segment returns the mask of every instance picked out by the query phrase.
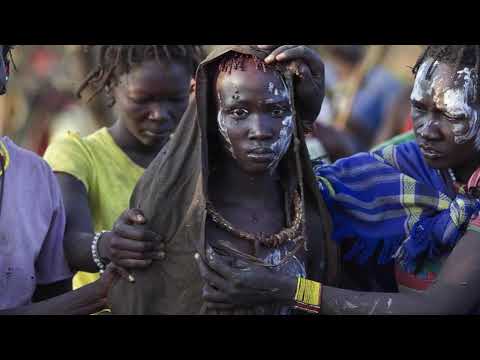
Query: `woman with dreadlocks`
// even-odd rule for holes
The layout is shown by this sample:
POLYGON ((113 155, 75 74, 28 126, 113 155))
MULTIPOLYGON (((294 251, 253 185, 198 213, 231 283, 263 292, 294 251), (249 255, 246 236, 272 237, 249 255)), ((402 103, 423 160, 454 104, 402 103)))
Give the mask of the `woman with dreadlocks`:
POLYGON ((162 244, 153 245, 152 241, 156 236, 151 232, 138 234, 133 225, 144 220, 141 213, 132 210, 121 213, 127 206, 132 190, 145 169, 166 143, 188 105, 193 76, 201 56, 200 47, 191 45, 103 45, 98 48, 98 64, 86 78, 79 88, 78 95, 90 86, 94 96, 104 91, 109 99, 117 120, 110 128, 103 128, 84 138, 72 133, 49 146, 45 158, 56 174, 62 190, 67 216, 65 251, 70 266, 76 271, 81 271, 74 277, 74 287, 78 288, 98 278, 97 271, 103 269, 111 261, 124 268, 147 266, 155 258, 163 258, 162 244))
MULTIPOLYGON (((150 267, 134 270, 135 284, 120 278, 109 295, 112 312, 119 314, 197 314, 209 310, 203 306, 201 295, 203 283, 193 255, 197 252, 205 258, 217 253, 226 257, 232 266, 241 268, 251 263, 258 263, 273 274, 289 274, 293 276, 307 276, 329 284, 336 284, 336 246, 328 240, 329 220, 312 171, 303 135, 304 123, 311 125, 318 114, 323 96, 323 64, 315 60, 318 56, 313 50, 300 46, 284 46, 276 61, 269 65, 263 61, 272 52, 255 46, 227 46, 215 49, 198 69, 196 80, 196 102, 190 105, 172 139, 152 163, 139 182, 132 197, 131 206, 142 209, 149 220, 147 228, 152 231, 160 230, 165 240, 165 258, 161 261, 153 261, 150 267), (305 247, 315 251, 317 257, 313 261, 305 247)), ((291 309, 274 304, 263 304, 259 306, 241 306, 225 312, 239 314, 287 314, 291 309)))
MULTIPOLYGON (((0 137, 0 314, 88 314, 103 309, 106 305, 106 295, 116 275, 109 269, 99 280, 79 290, 71 291, 71 281, 72 275, 65 258, 63 247, 63 239, 65 227, 65 212, 58 183, 49 166, 35 154, 19 147, 7 137, 0 137)), ((8 79, 11 56, 11 45, 0 45, 0 94, 5 94, 8 79)))
POLYGON ((322 192, 333 217, 334 238, 338 243, 354 237, 355 243, 347 257, 362 262, 378 253, 380 262, 396 261, 400 293, 360 292, 336 288, 299 276, 273 276, 263 268, 255 265, 241 271, 232 267, 217 255, 213 254, 211 261, 199 261, 203 276, 209 285, 204 292, 205 299, 222 307, 234 304, 274 302, 296 306, 310 312, 328 314, 456 314, 477 313, 480 300, 480 220, 479 213, 480 155, 479 83, 480 45, 429 46, 413 68, 416 78, 411 96, 412 112, 416 141, 394 146, 389 146, 370 154, 362 154, 342 160, 331 166, 317 168, 316 172, 322 192))

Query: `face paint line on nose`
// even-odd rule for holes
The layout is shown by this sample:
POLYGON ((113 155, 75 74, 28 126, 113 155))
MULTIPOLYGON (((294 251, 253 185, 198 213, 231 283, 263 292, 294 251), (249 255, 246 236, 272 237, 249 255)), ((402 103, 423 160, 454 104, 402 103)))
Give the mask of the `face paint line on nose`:
POLYGON ((432 118, 427 119, 429 120, 418 120, 419 124, 416 131, 420 136, 425 137, 427 136, 425 132, 426 131, 437 122, 438 125, 438 121, 432 118))

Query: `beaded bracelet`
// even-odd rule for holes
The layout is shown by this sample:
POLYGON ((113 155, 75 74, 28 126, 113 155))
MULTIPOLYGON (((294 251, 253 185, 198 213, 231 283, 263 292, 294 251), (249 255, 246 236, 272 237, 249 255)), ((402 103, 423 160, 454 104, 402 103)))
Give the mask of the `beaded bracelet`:
POLYGON ((100 239, 107 231, 96 232, 95 234, 92 241, 91 248, 92 256, 93 260, 99 269, 101 275, 104 271, 106 267, 105 263, 102 261, 98 254, 98 243, 100 239))
POLYGON ((320 313, 321 286, 320 282, 317 282, 300 277, 298 277, 297 284, 297 288, 295 296, 295 300, 296 302, 294 307, 301 310, 317 314, 320 313))

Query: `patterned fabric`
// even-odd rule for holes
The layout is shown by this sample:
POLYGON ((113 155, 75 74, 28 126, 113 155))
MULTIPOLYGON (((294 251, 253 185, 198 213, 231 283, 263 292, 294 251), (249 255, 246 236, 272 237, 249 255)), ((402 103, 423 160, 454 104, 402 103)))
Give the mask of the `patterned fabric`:
POLYGON ((334 225, 333 239, 339 243, 348 238, 356 239, 355 244, 346 255, 346 260, 353 260, 362 265, 379 250, 379 263, 384 264, 395 258, 402 268, 409 272, 414 272, 420 261, 433 260, 451 250, 466 228, 472 214, 477 214, 480 209, 480 201, 461 194, 455 194, 440 172, 431 168, 425 163, 418 147, 414 141, 398 145, 389 145, 370 153, 361 153, 346 159, 342 159, 331 165, 315 166, 315 172, 319 185, 331 213, 334 225))

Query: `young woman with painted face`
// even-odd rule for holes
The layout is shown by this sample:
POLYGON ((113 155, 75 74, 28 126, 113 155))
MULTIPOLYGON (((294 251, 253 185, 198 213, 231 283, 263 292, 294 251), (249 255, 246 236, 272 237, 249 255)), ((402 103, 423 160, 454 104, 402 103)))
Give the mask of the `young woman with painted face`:
MULTIPOLYGON (((207 266, 205 262, 199 261, 203 277, 210 286, 204 295, 206 300, 220 305, 271 302, 295 305, 312 312, 327 314, 463 314, 477 312, 480 299, 480 248, 478 218, 478 187, 480 155, 478 114, 480 103, 478 95, 480 54, 480 46, 448 46, 429 46, 414 68, 416 76, 411 99, 416 142, 385 148, 372 155, 363 155, 339 161, 333 166, 342 182, 326 181, 335 194, 329 196, 336 200, 335 205, 327 199, 330 208, 341 214, 332 213, 335 228, 341 225, 336 218, 347 213, 358 228, 370 221, 374 223, 374 199, 388 202, 387 196, 374 188, 380 188, 390 180, 386 176, 396 177, 395 184, 402 188, 403 194, 397 199, 401 202, 424 202, 422 207, 399 208, 410 212, 400 223, 406 230, 406 240, 399 243, 388 238, 389 232, 396 232, 379 226, 376 230, 384 240, 363 234, 368 241, 357 240, 359 246, 353 247, 351 257, 364 258, 379 252, 385 260, 395 258, 397 262, 397 278, 401 293, 358 292, 327 286, 286 275, 273 276, 263 268, 255 265, 240 270, 231 267, 218 256, 213 255, 207 266), (356 188, 370 197, 369 217, 362 223, 358 221, 362 206, 349 200, 339 200, 344 195, 356 196, 341 187, 354 187, 344 175, 353 176, 355 168, 356 188), (368 178, 360 178, 367 173, 360 171, 360 166, 369 166, 373 172, 373 162, 363 162, 369 156, 381 161, 383 171, 375 174, 375 187, 368 187, 368 178), (428 195, 428 187, 439 192, 439 197, 432 193, 423 200, 418 199, 420 192, 428 195), (436 202, 426 215, 427 202, 436 202), (354 159, 356 166, 349 167, 354 159), (399 175, 390 169, 398 170, 399 175)), ((397 208, 392 207, 381 215, 380 221, 387 223, 397 208)), ((317 176, 335 177, 325 168, 316 170, 317 176)), ((344 234, 362 235, 360 230, 349 232, 348 223, 344 221, 344 234)))
MULTIPOLYGON (((133 284, 121 279, 111 291, 110 298, 112 312, 122 314, 196 314, 209 311, 202 302, 203 282, 193 255, 198 252, 204 259, 219 253, 232 267, 242 267, 251 262, 259 264, 273 275, 309 276, 323 282, 335 284, 336 260, 327 261, 327 254, 337 250, 328 237, 329 216, 325 216, 325 207, 315 182, 303 135, 303 122, 312 124, 321 105, 323 84, 317 82, 323 78, 323 68, 314 51, 303 46, 287 46, 278 48, 250 46, 225 46, 214 50, 198 68, 196 80, 196 102, 191 104, 170 142, 148 168, 134 191, 130 206, 141 208, 149 220, 147 227, 151 232, 160 230, 165 240, 165 258, 160 261, 154 260, 148 268, 132 271, 136 280, 133 284), (316 249, 317 258, 313 261, 304 248, 316 249), (270 54, 274 61, 269 65, 264 60, 270 54)), ((292 310, 280 304, 263 304, 259 306, 242 306, 219 312, 231 314, 287 314, 292 310)))
POLYGON ((48 148, 45 157, 56 174, 61 187, 67 214, 65 245, 66 256, 72 269, 79 271, 73 280, 75 289, 98 278, 98 271, 111 261, 123 268, 141 267, 148 266, 152 259, 164 257, 161 242, 153 243, 158 237, 152 232, 139 232, 133 225, 146 221, 138 210, 123 211, 128 207, 128 200, 134 187, 144 170, 167 142, 188 105, 193 76, 201 56, 200 48, 192 45, 103 45, 98 48, 98 63, 79 88, 79 96, 89 87, 93 92, 93 96, 103 91, 110 100, 117 120, 110 128, 103 128, 84 138, 71 133, 48 148))
MULTIPOLYGON (((65 225, 65 212, 58 183, 49 166, 35 154, 19 147, 7 137, 1 137, 0 142, 0 298, 0 314, 16 315, 25 314, 33 315, 38 314, 89 314, 102 309, 106 306, 106 295, 117 274, 110 267, 100 279, 79 290, 71 291, 71 273, 64 255, 63 244, 65 225)), ((11 45, 0 45, 0 93, 5 95, 10 72, 11 45)))

